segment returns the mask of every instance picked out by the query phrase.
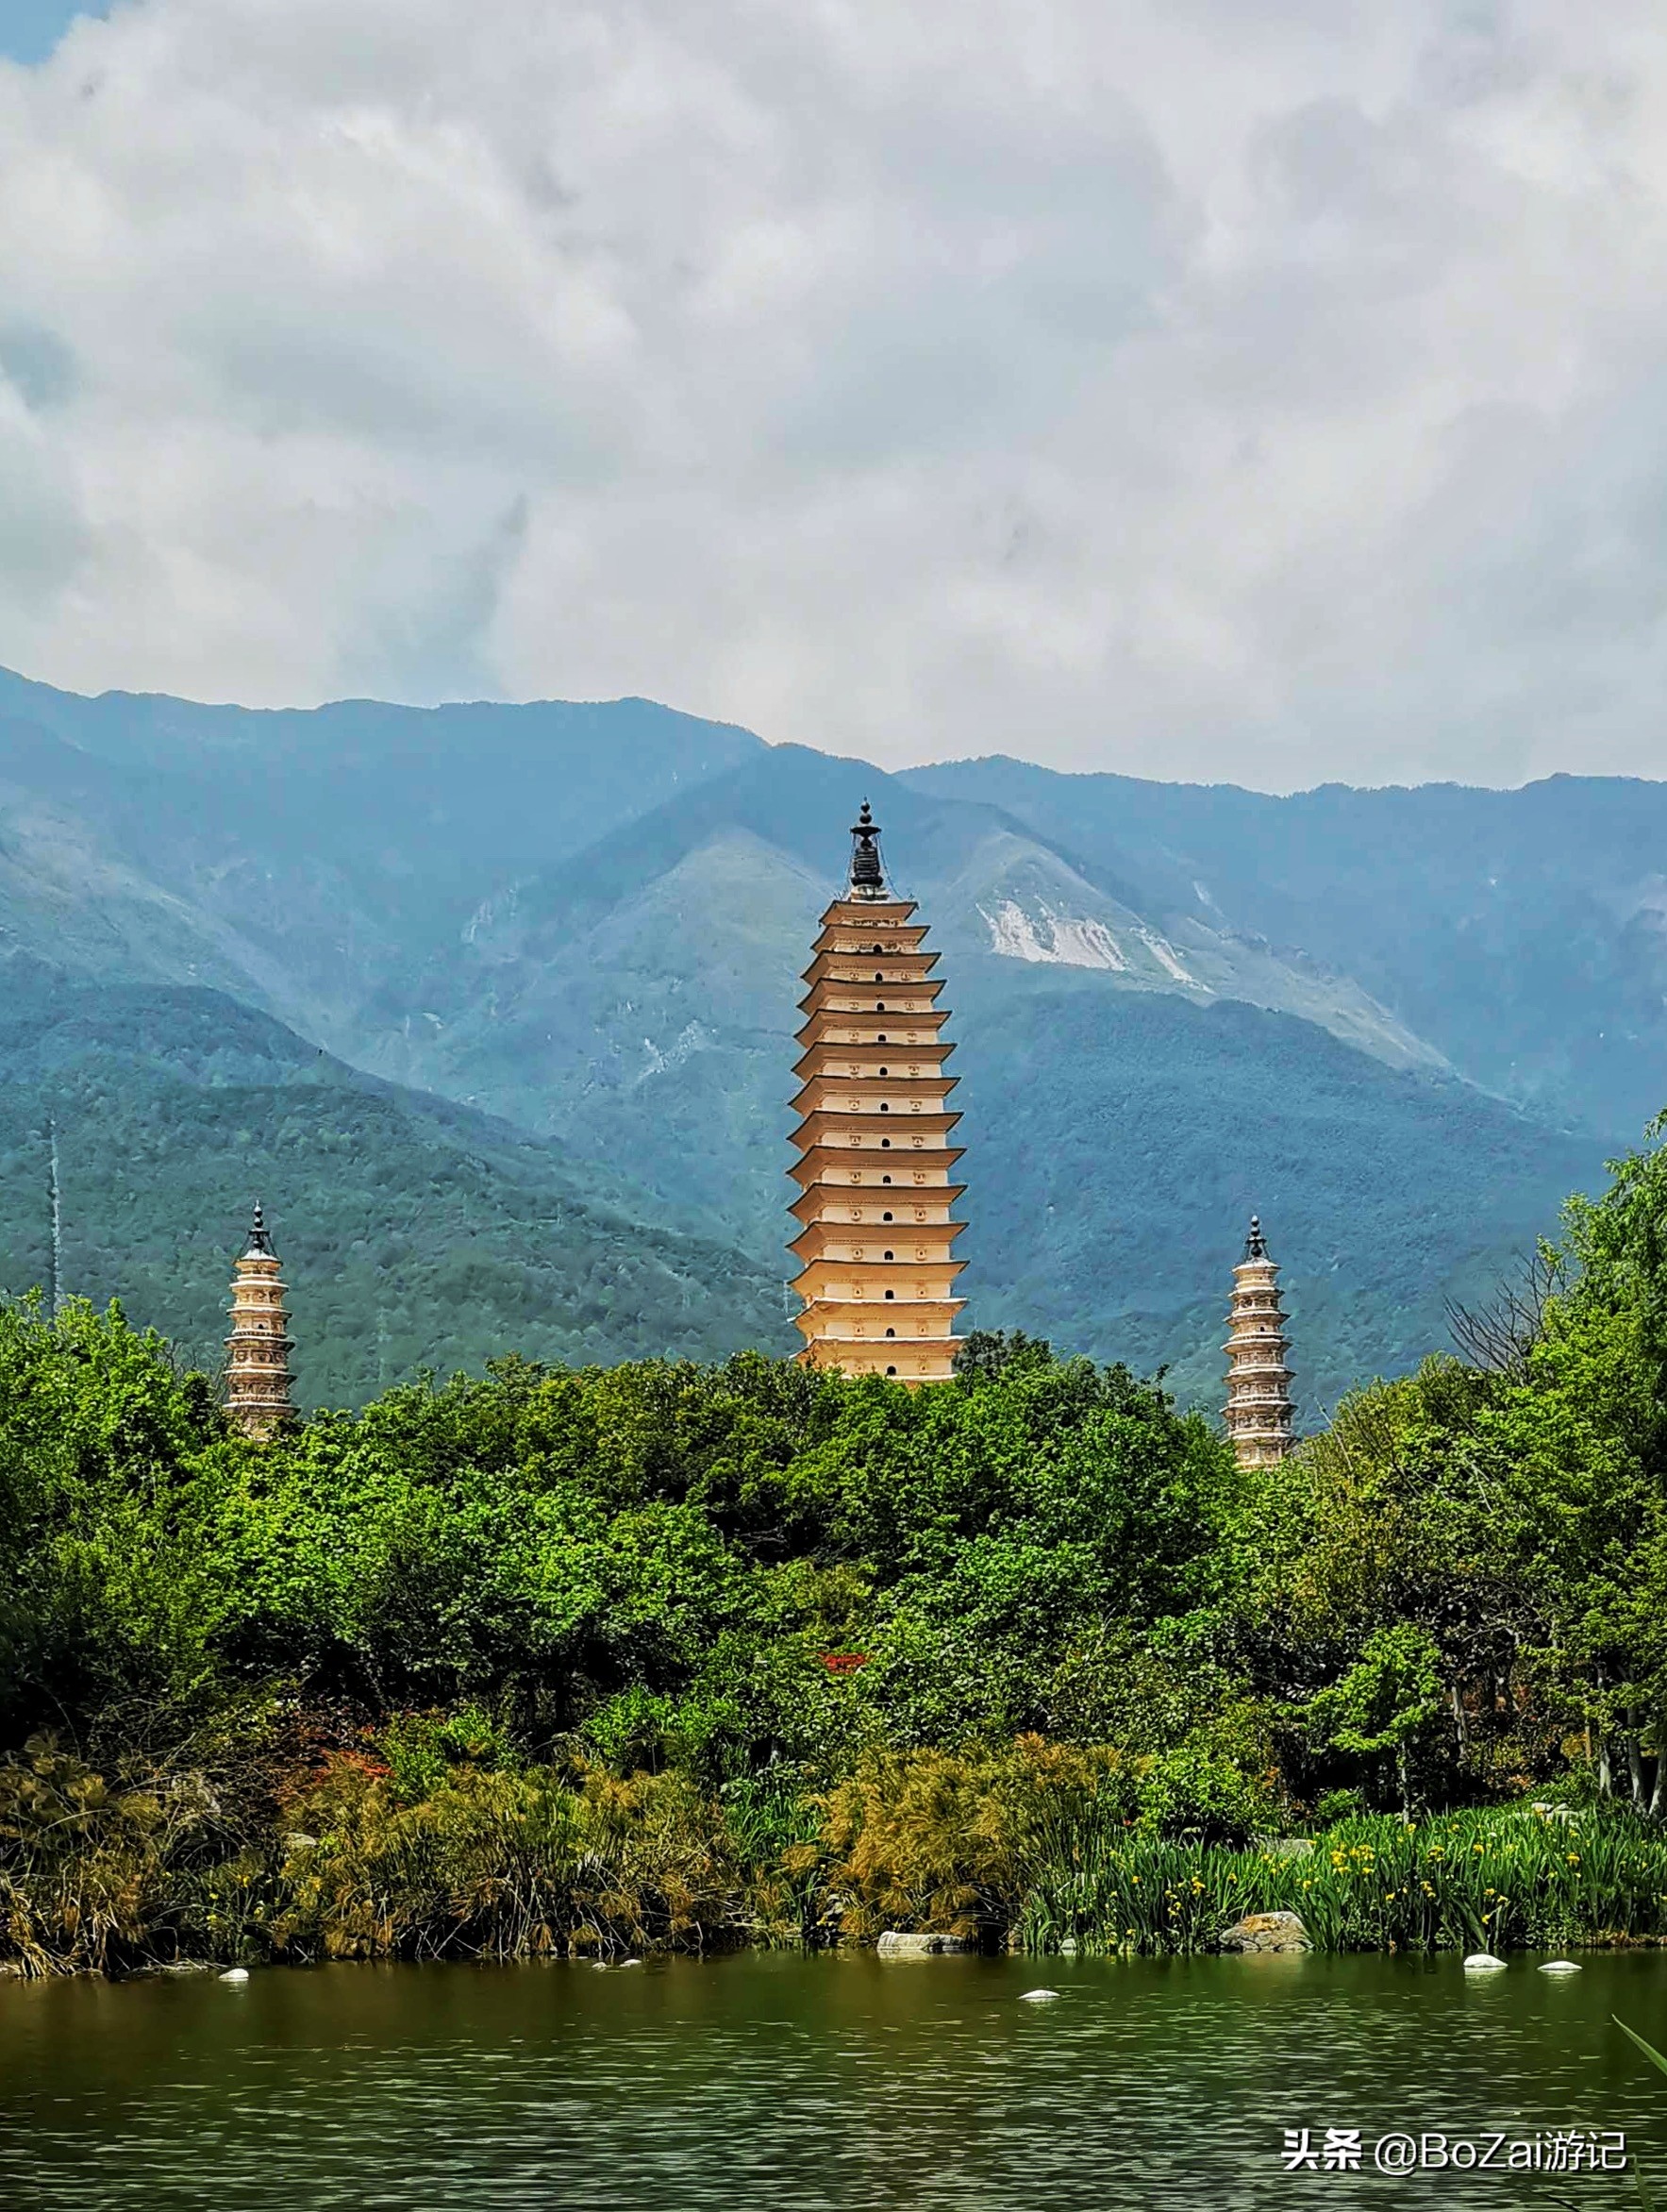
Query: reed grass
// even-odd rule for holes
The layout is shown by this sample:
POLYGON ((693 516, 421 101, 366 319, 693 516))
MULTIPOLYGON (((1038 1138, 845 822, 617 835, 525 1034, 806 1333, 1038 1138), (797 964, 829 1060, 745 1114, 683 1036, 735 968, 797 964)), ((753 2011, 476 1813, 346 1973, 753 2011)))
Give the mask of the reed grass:
POLYGON ((1317 1949, 1340 1951, 1471 1951, 1667 1940, 1667 1833, 1625 1812, 1589 1813, 1570 1821, 1523 1809, 1458 1812, 1409 1825, 1391 1818, 1354 1820, 1310 1841, 1313 1848, 1240 1851, 1171 1843, 1069 1819, 1060 1822, 1030 1875, 1013 1926, 1025 1950, 1046 1952, 1068 1941, 1088 1952, 1175 1952, 1214 1949, 1225 1927, 1243 1914, 1282 1910, 1297 1912, 1317 1949))

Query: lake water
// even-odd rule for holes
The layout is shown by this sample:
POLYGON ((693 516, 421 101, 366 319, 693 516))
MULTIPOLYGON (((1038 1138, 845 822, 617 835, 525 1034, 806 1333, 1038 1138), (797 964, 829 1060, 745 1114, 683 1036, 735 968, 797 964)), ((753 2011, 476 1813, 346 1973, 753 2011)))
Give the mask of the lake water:
POLYGON ((1609 2022, 1612 2012, 1667 2042, 1667 1955, 1589 1955, 1582 1974, 1557 1981, 1519 1960, 1505 1975, 1467 1980, 1456 1962, 1368 1957, 1044 1961, 745 1953, 601 1971, 584 1965, 339 1967, 258 1972, 250 1979, 0 1984, 0 2204, 25 2212, 296 2212, 570 2207, 589 2212, 1102 2212, 1370 2205, 1636 2204, 1633 2174, 1430 2170, 1397 2178, 1371 2170, 1373 2142, 1390 2131, 1512 2138, 1562 2128, 1623 2130, 1655 2175, 1667 2177, 1667 2086, 1609 2022), (1359 2128, 1366 2170, 1283 2170, 1285 2129, 1359 2128), (1021 2002, 1040 1983, 1061 1992, 1052 2004, 1021 2002))

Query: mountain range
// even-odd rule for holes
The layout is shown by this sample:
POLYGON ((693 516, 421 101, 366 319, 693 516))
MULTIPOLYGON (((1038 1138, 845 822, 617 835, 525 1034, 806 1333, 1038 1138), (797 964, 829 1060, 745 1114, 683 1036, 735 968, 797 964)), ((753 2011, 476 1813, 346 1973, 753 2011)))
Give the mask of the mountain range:
POLYGON ((410 709, 360 701, 277 713, 122 695, 88 699, 0 675, 0 1282, 41 1278, 44 1127, 58 1124, 68 1287, 124 1294, 199 1357, 211 1349, 242 1206, 260 1188, 292 1266, 309 1397, 353 1399, 397 1374, 518 1350, 565 1359, 787 1344, 786 1170, 795 1002, 816 916, 840 880, 855 805, 874 801, 893 881, 919 900, 944 959, 968 1150, 967 1318, 1170 1373, 1182 1394, 1209 1403, 1219 1389, 1221 1310, 1247 1213, 1259 1210, 1286 1269, 1304 1414, 1445 1340, 1445 1301, 1478 1297, 1667 1097, 1667 784, 1564 777, 1518 791, 1323 789, 1294 796, 1051 771, 1002 758, 890 774, 638 701, 410 709), (155 1157, 133 1147, 142 1126, 173 1132, 155 1157))

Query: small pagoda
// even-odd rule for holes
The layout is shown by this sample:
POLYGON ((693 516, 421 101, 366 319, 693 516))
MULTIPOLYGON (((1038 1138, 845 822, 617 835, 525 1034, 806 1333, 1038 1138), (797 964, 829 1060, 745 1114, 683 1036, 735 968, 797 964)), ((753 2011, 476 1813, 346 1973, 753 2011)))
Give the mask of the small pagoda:
POLYGON ((799 1042, 795 1181, 801 1193, 790 1208, 801 1230, 791 1246, 802 1267, 792 1286, 805 1303, 796 1322, 807 1341, 800 1360, 812 1365, 892 1377, 909 1385, 949 1379, 958 1347, 955 1242, 963 1226, 952 1215, 965 1186, 952 1179, 963 1152, 950 1141, 960 1115, 948 1108, 956 1080, 944 1071, 954 1047, 942 1036, 949 1011, 937 1003, 943 983, 930 975, 939 955, 923 949, 926 929, 915 921, 916 902, 896 897, 886 883, 875 824, 866 800, 854 826, 847 886, 825 912, 805 982, 799 1042))
POLYGON ((225 1408, 230 1424, 252 1439, 266 1440, 293 1421, 289 1357, 293 1342, 289 1335, 280 1265, 265 1225, 261 1204, 257 1200, 247 1245, 238 1259, 232 1286, 231 1329, 226 1344, 225 1408))
POLYGON ((1241 1263, 1236 1265, 1230 1304, 1225 1425, 1240 1467, 1275 1466, 1293 1449, 1292 1371, 1286 1363, 1289 1345, 1277 1282, 1278 1268, 1271 1257, 1258 1216, 1252 1215, 1241 1263))

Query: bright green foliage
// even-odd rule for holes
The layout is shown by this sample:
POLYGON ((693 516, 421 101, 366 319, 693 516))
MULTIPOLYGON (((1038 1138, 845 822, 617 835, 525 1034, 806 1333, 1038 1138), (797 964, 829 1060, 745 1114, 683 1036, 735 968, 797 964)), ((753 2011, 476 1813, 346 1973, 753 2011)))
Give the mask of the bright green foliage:
POLYGON ((973 1338, 954 1382, 917 1392, 758 1356, 570 1368, 505 1358, 478 1377, 410 1383, 260 1445, 228 1434, 208 1385, 112 1310, 0 1305, 0 1751, 35 1748, 0 1768, 0 1858, 14 1954, 41 1968, 198 1947, 236 1955, 475 1952, 855 1932, 892 1919, 1162 1950, 1212 1942, 1234 1909, 1294 1907, 1322 1944, 1432 1947, 1667 1934, 1667 1850, 1655 1817, 1667 1802, 1667 1147, 1619 1164, 1606 1196, 1575 1206, 1544 1298, 1486 1366, 1442 1356, 1357 1394, 1283 1466, 1242 1476, 1218 1435, 1152 1383, 1014 1335, 973 1338), (1258 1851, 1250 1839, 1331 1820, 1319 1852, 1258 1851), (1575 1824, 1523 1814, 1525 1798, 1560 1805, 1575 1824), (1428 1823, 1427 1807, 1492 1806, 1428 1823))
POLYGON ((586 1727, 610 1763, 688 1764, 714 1785, 783 1759, 825 1773, 859 1741, 933 1742, 970 1732, 1006 1735, 1042 1721, 1053 1678, 1111 1620, 1138 1630, 1207 1590, 1214 1533, 1233 1488, 1225 1454, 1202 1423, 1123 1371, 1042 1358, 917 1394, 743 1354, 714 1369, 668 1361, 572 1372, 505 1361, 482 1379, 400 1387, 356 1416, 324 1416, 266 1447, 225 1437, 200 1378, 175 1376, 161 1344, 78 1306, 55 1327, 29 1307, 0 1314, 0 1413, 14 1738, 35 1725, 85 1726, 121 1705, 191 1716, 225 1698, 280 1686, 310 1702, 346 1698, 367 1712, 474 1704, 533 1751, 586 1727), (853 1649, 867 1662, 854 1677, 831 1676, 822 1655, 853 1649))
POLYGON ((1383 1752, 1393 1753, 1404 1814, 1410 1814, 1409 1751, 1414 1740, 1441 1710, 1441 1654, 1429 1633, 1414 1622, 1405 1621, 1374 1632, 1365 1641, 1359 1660, 1346 1673, 1309 1701, 1303 1716, 1310 1729, 1318 1731, 1336 1750, 1368 1755, 1383 1752))

